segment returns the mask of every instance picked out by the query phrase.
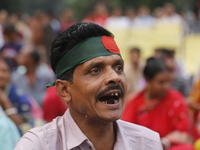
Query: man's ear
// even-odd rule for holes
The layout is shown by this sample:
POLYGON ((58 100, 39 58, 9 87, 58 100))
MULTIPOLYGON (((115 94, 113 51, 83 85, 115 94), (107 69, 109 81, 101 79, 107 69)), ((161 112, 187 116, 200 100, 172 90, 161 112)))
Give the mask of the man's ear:
POLYGON ((57 79, 56 82, 56 89, 58 93, 63 100, 67 102, 70 102, 71 100, 71 95, 69 85, 70 85, 69 81, 57 79))

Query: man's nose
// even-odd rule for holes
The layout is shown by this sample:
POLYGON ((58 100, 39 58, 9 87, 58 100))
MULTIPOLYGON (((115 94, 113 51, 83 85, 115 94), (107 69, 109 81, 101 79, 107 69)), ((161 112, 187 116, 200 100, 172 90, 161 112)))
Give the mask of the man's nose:
POLYGON ((111 69, 108 71, 107 71, 105 79, 105 84, 115 84, 120 82, 121 80, 120 76, 115 70, 111 69))

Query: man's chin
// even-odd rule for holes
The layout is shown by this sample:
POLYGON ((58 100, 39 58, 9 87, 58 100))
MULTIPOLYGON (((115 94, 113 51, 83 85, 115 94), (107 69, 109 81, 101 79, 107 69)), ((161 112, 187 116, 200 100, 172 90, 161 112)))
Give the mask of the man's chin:
POLYGON ((104 117, 101 117, 101 121, 102 120, 106 122, 113 122, 119 119, 120 119, 121 115, 122 114, 117 114, 119 115, 112 115, 114 116, 109 115, 104 117))

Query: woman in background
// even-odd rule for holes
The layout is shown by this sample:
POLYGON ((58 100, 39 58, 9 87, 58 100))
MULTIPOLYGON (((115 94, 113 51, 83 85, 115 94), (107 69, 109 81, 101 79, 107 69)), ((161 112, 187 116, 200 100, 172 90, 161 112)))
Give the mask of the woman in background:
POLYGON ((171 85, 172 77, 171 72, 167 66, 162 58, 152 58, 147 59, 146 65, 144 69, 144 76, 146 80, 147 84, 145 88, 137 94, 129 103, 125 109, 122 116, 122 120, 141 125, 151 129, 159 133, 160 135, 163 146, 164 149, 175 150, 192 150, 190 134, 190 123, 188 110, 182 94, 175 90, 171 89, 171 85))
POLYGON ((11 71, 9 65, 9 64, 4 58, 0 57, 0 102, 1 106, 6 113, 9 118, 14 122, 21 132, 22 135, 25 132, 29 129, 35 126, 42 119, 42 111, 37 104, 37 106, 36 107, 34 100, 20 89, 10 83, 11 71))

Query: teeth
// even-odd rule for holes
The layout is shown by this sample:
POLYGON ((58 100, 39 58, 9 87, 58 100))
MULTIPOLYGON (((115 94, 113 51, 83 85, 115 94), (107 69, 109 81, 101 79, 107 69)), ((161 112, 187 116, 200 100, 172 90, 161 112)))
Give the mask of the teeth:
POLYGON ((110 96, 119 96, 119 94, 117 93, 111 93, 110 96))
POLYGON ((119 103, 118 97, 119 98, 119 93, 116 92, 116 93, 110 93, 109 96, 115 96, 113 97, 114 99, 111 99, 111 100, 106 100, 104 101, 103 100, 101 101, 103 104, 116 104, 119 103), (114 100, 114 99, 116 99, 114 100))
POLYGON ((102 101, 103 104, 116 104, 120 101, 118 100, 114 100, 114 102, 112 103, 108 101, 102 101))
POLYGON ((117 102, 118 104, 118 100, 114 100, 115 105, 117 102))

